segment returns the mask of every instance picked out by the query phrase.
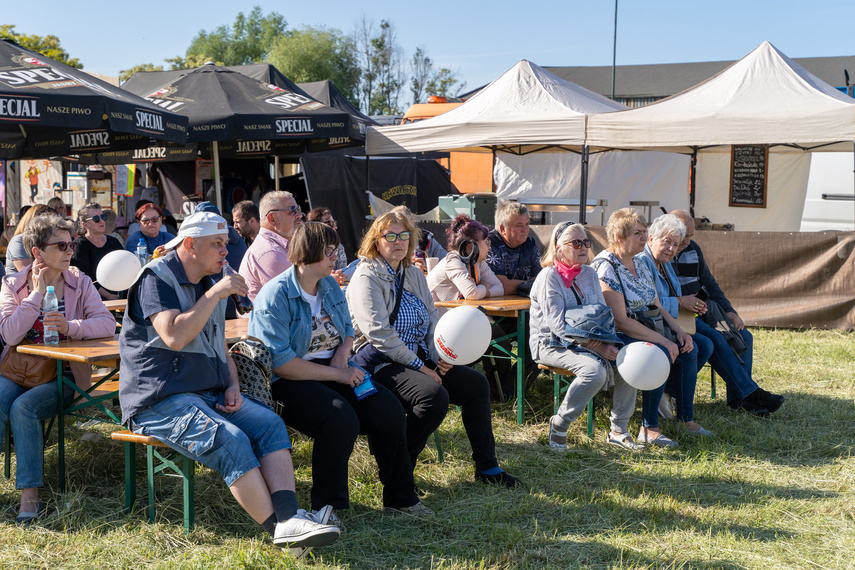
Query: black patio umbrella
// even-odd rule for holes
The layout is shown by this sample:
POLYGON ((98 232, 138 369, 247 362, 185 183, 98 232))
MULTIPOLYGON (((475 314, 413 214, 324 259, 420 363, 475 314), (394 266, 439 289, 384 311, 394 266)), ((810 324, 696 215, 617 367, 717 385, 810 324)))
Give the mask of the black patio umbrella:
POLYGON ((217 201, 221 200, 219 184, 219 155, 232 157, 251 156, 275 156, 300 153, 306 150, 322 150, 364 145, 364 125, 347 113, 332 108, 310 97, 296 87, 291 89, 249 77, 233 70, 211 64, 206 65, 183 74, 150 93, 135 93, 163 108, 189 117, 188 142, 199 143, 202 154, 213 156, 217 201))
POLYGON ((10 39, 0 40, 0 158, 12 159, 24 157, 39 158, 61 155, 149 147, 151 139, 182 143, 186 142, 188 120, 141 98, 79 70, 45 57, 38 53, 22 47, 10 39))

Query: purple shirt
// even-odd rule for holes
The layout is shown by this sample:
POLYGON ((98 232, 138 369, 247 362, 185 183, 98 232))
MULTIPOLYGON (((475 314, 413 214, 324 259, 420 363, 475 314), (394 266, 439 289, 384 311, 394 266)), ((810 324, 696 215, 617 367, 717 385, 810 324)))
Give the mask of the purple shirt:
POLYGON ((254 300, 262 286, 269 281, 282 273, 292 265, 289 259, 287 250, 288 240, 271 230, 260 228, 258 235, 246 252, 241 263, 239 273, 245 279, 249 289, 248 296, 250 300, 254 300))

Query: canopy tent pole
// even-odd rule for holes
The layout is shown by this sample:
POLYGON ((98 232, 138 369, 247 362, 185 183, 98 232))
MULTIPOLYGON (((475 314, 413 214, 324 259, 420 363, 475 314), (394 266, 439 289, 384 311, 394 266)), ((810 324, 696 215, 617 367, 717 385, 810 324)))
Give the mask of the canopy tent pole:
POLYGON ((496 147, 495 144, 492 148, 492 152, 491 175, 491 188, 493 193, 497 193, 497 187, 494 176, 495 172, 497 156, 496 153, 496 147))
POLYGON ((690 186, 689 190, 690 196, 690 206, 689 210, 692 217, 694 217, 694 210, 696 194, 696 166, 698 155, 698 151, 697 147, 693 147, 693 152, 691 156, 690 169, 690 186))
POLYGON ((218 146, 218 141, 213 141, 212 150, 213 148, 214 170, 214 182, 216 201, 216 206, 221 213, 223 212, 223 208, 221 190, 220 170, 218 146))
POLYGON ((274 158, 274 187, 275 191, 280 191, 280 170, 279 157, 277 154, 274 158))
POLYGON ((587 210, 587 198, 589 150, 589 146, 583 145, 581 153, 581 170, 579 210, 579 223, 583 225, 587 224, 586 218, 587 210))

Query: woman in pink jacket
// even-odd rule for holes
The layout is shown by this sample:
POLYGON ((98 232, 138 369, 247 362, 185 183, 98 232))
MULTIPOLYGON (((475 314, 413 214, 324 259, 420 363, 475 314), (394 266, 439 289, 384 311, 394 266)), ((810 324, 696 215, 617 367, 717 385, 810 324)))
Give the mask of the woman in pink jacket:
MULTIPOLYGON (((90 278, 69 264, 76 244, 72 238, 73 224, 54 214, 44 214, 34 218, 25 231, 23 240, 28 252, 32 253, 34 262, 17 273, 4 277, 0 291, 0 335, 6 344, 2 354, 4 359, 12 347, 26 339, 35 344, 44 343, 44 328, 58 331, 60 340, 67 338, 78 340, 111 336, 115 330, 115 319, 103 303, 90 278), (41 305, 48 285, 53 287, 59 301, 59 310, 42 315, 41 305)), ((0 437, 8 419, 14 436, 17 460, 16 488, 21 490, 21 504, 16 523, 30 525, 46 512, 47 508, 39 499, 39 489, 43 484, 44 445, 41 422, 57 414, 59 405, 56 384, 50 380, 27 389, 0 374, 0 437)), ((78 387, 88 388, 91 382, 89 365, 78 363, 70 366, 78 387)), ((65 405, 74 398, 70 389, 64 396, 65 405)))

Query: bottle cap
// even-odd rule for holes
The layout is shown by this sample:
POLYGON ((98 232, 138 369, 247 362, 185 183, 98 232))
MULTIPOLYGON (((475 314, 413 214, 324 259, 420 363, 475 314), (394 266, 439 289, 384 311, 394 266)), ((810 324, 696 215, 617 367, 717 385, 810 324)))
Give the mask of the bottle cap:
POLYGON ((47 286, 46 291, 48 293, 54 293, 54 286, 47 286))

